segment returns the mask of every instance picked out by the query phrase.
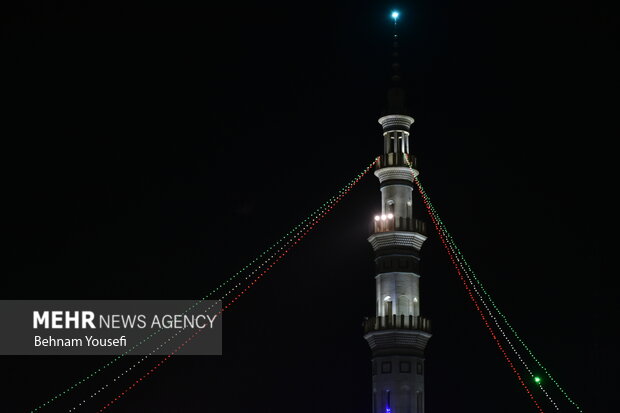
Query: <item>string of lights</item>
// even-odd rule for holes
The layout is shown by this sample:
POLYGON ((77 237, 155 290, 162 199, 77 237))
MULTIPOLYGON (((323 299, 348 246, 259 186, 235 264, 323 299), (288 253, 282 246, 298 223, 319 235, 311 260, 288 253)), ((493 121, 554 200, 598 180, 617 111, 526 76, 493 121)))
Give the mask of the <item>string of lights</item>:
MULTIPOLYGON (((518 334, 505 315, 500 310, 471 267, 446 227, 430 200, 419 179, 416 177, 415 182, 421 194, 432 220, 435 219, 439 225, 438 232, 441 230, 445 237, 447 242, 460 265, 461 269, 466 276, 470 275, 476 282, 469 281, 475 292, 502 334, 517 356, 524 365, 535 382, 551 402, 558 411, 560 409, 544 388, 542 379, 538 376, 534 375, 528 365, 514 347, 501 327, 500 324, 486 304, 487 299, 493 308, 499 315, 514 336, 536 363, 545 373, 563 395, 578 411, 582 411, 581 407, 572 400, 568 394, 550 374, 518 334), (486 299, 477 291, 476 284, 481 288, 486 299)), ((413 172, 413 168, 408 158, 406 158, 409 167, 413 172)))
MULTIPOLYGON (((178 330, 171 336, 148 354, 143 357, 137 362, 113 379, 113 382, 115 382, 139 365, 149 357, 180 334, 186 330, 184 328, 178 330)), ((100 393, 110 385, 110 382, 92 393, 71 409, 68 412, 72 412, 100 393)), ((273 260, 278 252, 282 251, 283 247, 281 247, 263 262, 254 269, 249 275, 245 277, 246 280, 250 278, 264 266, 273 260)), ((302 232, 296 232, 284 246, 290 245, 298 237, 302 235, 302 232)), ((241 283, 237 283, 222 296, 222 300, 234 291, 241 283)), ((213 308, 213 305, 208 308, 204 311, 206 312, 213 308)), ((307 225, 302 228, 309 228, 311 225, 307 225)), ((317 222, 316 218, 315 220, 311 222, 313 224, 317 222)))
POLYGON ((539 387, 557 411, 559 408, 553 399, 545 389, 532 371, 528 364, 514 346, 502 327, 500 322, 488 306, 487 302, 477 289, 476 284, 472 281, 470 271, 462 264, 462 257, 456 254, 455 250, 456 246, 454 241, 449 235, 445 226, 439 217, 434 207, 423 188, 419 180, 417 182, 423 197, 431 208, 428 213, 432 215, 431 219, 435 222, 439 223, 439 229, 447 242, 446 248, 449 248, 452 255, 456 260, 455 266, 457 264, 472 288, 479 302, 481 303, 498 330, 508 345, 532 378, 539 386, 539 387))
MULTIPOLYGON (((337 204, 374 166, 378 159, 377 158, 367 166, 367 167, 344 186, 335 194, 273 244, 235 274, 222 282, 214 289, 187 309, 184 313, 194 308, 210 296, 243 273, 272 250, 282 244, 279 249, 254 269, 244 280, 248 279, 264 266, 289 244, 295 245, 337 204)), ((75 389, 80 385, 103 371, 142 344, 146 342, 164 329, 161 329, 153 333, 125 352, 70 386, 35 408, 31 410, 31 413, 38 411, 75 389)), ((152 354, 179 334, 182 330, 176 333, 157 348, 119 375, 117 379, 127 373, 142 362, 152 354)), ((68 411, 73 411, 81 405, 110 385, 105 385, 68 411)), ((234 286, 223 297, 227 296, 237 287, 242 286, 242 281, 234 286)), ((232 300, 237 301, 239 295, 232 300)))
MULTIPOLYGON (((162 328, 147 336, 122 354, 116 357, 81 380, 78 381, 64 391, 59 393, 41 405, 33 409, 31 412, 35 412, 46 406, 55 400, 69 392, 115 363, 123 357, 127 355, 141 345, 147 342, 156 335, 165 330, 162 328)), ((229 282, 237 277, 247 269, 252 267, 253 264, 280 243, 286 237, 283 237, 267 249, 251 262, 245 266, 235 274, 227 279, 214 289, 183 312, 183 314, 191 310, 201 303, 229 282)), ((182 328, 158 347, 153 350, 136 363, 133 367, 139 364, 172 339, 182 332, 182 328)), ((311 215, 287 233, 287 237, 291 235, 292 231, 296 230, 305 223, 311 217, 315 216, 314 211, 311 215)), ((274 252, 270 257, 258 266, 250 275, 251 276, 267 262, 275 256, 274 252)), ((116 378, 119 378, 133 368, 131 367, 116 378)), ((102 390, 103 387, 91 395, 91 398, 102 390)), ((318 210, 324 210, 324 203, 318 210)), ((229 290, 223 297, 227 296, 232 290, 229 290)), ((242 285, 240 282, 232 288, 242 285)), ((329 202, 335 197, 331 197, 329 202)), ((206 311, 213 307, 209 307, 206 311)))
MULTIPOLYGON (((312 231, 318 222, 320 222, 350 191, 369 170, 370 170, 378 160, 376 159, 343 190, 342 189, 333 204, 329 206, 317 219, 316 223, 308 227, 301 235, 297 237, 289 248, 285 250, 271 263, 251 282, 233 298, 220 310, 220 314, 230 308, 235 302, 261 279, 299 243, 304 238, 312 231)), ((204 330, 198 329, 180 345, 173 351, 162 359, 143 375, 122 391, 107 403, 100 408, 97 413, 101 413, 110 407, 123 397, 130 391, 156 371, 174 355, 204 330)))
MULTIPOLYGON (((171 336, 150 352, 123 372, 114 378, 112 382, 115 382, 139 365, 151 356, 157 351, 174 339, 187 329, 183 328, 178 330, 171 336)), ((102 386, 80 402, 68 411, 72 412, 100 393, 108 387, 109 387, 110 383, 102 386)), ((245 277, 246 280, 252 277, 258 271, 275 257, 278 252, 282 251, 283 247, 281 247, 263 262, 254 269, 249 275, 245 277)), ((239 283, 235 285, 224 294, 221 299, 226 297, 233 292, 236 288, 243 284, 239 283)), ((284 246, 290 245, 295 238, 291 238, 284 246)), ((301 236, 302 232, 296 232, 293 237, 301 236)), ((213 308, 213 305, 212 305, 204 311, 205 313, 213 308)), ((308 224, 302 228, 309 228, 308 224)), ((195 308, 194 304, 191 308, 195 308)), ((311 222, 313 223, 317 221, 316 220, 311 222)))
MULTIPOLYGON (((509 322, 507 318, 497 307, 488 293, 482 285, 467 262, 463 261, 473 276, 476 281, 480 286, 484 293, 489 298, 489 302, 498 313, 513 334, 522 346, 528 353, 531 358, 535 361, 549 379, 553 382, 556 387, 563 395, 571 405, 581 412, 583 411, 580 405, 575 402, 568 394, 566 391, 549 372, 545 367, 535 356, 531 350, 522 339, 514 328, 509 322)), ((537 383, 541 384, 542 380, 538 376, 534 378, 537 383)), ((460 251, 457 252, 461 255, 460 251)))
POLYGON ((551 402, 558 411, 559 407, 547 392, 543 386, 543 380, 538 376, 534 374, 518 352, 500 326, 500 322, 496 320, 492 310, 486 304, 487 301, 500 317, 522 347, 526 350, 529 355, 545 373, 563 395, 578 411, 582 411, 581 407, 576 403, 551 375, 533 353, 510 323, 504 313, 502 313, 467 261, 435 209, 419 180, 416 177, 416 184, 423 198, 428 201, 427 205, 429 213, 437 222, 441 231, 444 235, 448 244, 451 248, 453 253, 463 272, 471 276, 474 281, 470 280, 470 284, 485 307, 490 315, 495 321, 495 323, 502 334, 515 353, 523 363, 534 381, 551 402), (477 290, 476 285, 482 290, 482 294, 477 290), (483 294, 487 299, 483 300, 483 294))
MULTIPOLYGON (((441 241, 448 253, 449 257, 455 268, 457 273, 463 284, 470 299, 473 303, 479 314, 484 324, 487 328, 507 363, 530 398, 537 408, 539 412, 544 413, 542 408, 516 368, 510 357, 502 345, 501 341, 496 334, 492 326, 488 321, 486 316, 462 272, 444 236, 443 231, 441 231, 439 224, 432 212, 428 204, 429 200, 424 192, 420 191, 427 210, 439 235, 441 241)), ((419 185, 419 180, 415 176, 414 181, 419 185)))
MULTIPOLYGON (((470 274, 460 260, 459 256, 454 254, 454 248, 452 252, 455 257, 457 262, 478 299, 481 302, 487 313, 491 318, 497 329, 501 334, 505 341, 510 347, 512 351, 517 357, 535 383, 537 383, 540 389, 557 411, 559 407, 543 386, 539 379, 532 371, 529 365, 522 355, 514 346, 512 342, 501 326, 500 322, 493 313, 489 307, 486 301, 478 291, 470 276, 470 274)), ((448 243, 452 249, 452 245, 449 241, 448 243)))
MULTIPOLYGON (((537 378, 524 358, 514 346, 512 342, 502 327, 500 322, 489 307, 487 302, 477 289, 476 284, 472 281, 470 272, 463 264, 460 256, 455 253, 455 245, 451 237, 447 236, 447 231, 443 223, 438 216, 436 211, 430 202, 427 193, 422 189, 421 192, 424 192, 423 198, 427 201, 431 208, 428 213, 432 215, 433 222, 439 224, 438 231, 440 231, 446 242, 444 246, 450 249, 449 253, 455 258, 454 264, 459 267, 473 291, 475 295, 486 311, 486 313, 491 319, 496 328, 501 334, 505 342, 509 345, 511 350, 517 357, 534 381, 538 384, 540 389, 557 411, 559 408, 553 399, 538 380, 536 381, 537 378)), ((418 179, 418 184, 421 185, 418 179)))
MULTIPOLYGON (((525 344, 505 316, 499 309, 468 263, 431 202, 419 179, 415 177, 414 179, 430 217, 469 296, 505 359, 538 409, 542 413, 542 409, 520 375, 501 343, 500 339, 487 319, 486 313, 511 349, 517 356, 528 372, 557 410, 560 409, 543 387, 540 377, 535 376, 525 361, 517 351, 493 313, 494 309, 517 340, 568 400, 580 411, 582 410, 559 385, 525 344), (478 292, 478 286, 483 293, 478 292), (492 310, 487 303, 491 304, 492 310)), ((266 274, 324 218, 377 162, 376 158, 372 163, 327 201, 233 275, 224 280, 216 287, 185 311, 189 311, 202 303, 209 297, 253 268, 254 269, 222 295, 222 301, 249 280, 263 268, 265 269, 242 290, 222 307, 220 313, 228 309, 266 274)), ((162 331, 160 329, 84 378, 31 411, 36 412, 96 375, 162 331)), ((150 375, 195 337, 202 330, 198 330, 173 351, 162 359, 141 377, 99 410, 101 412, 108 408, 150 375)), ((184 330, 180 330, 154 350, 116 377, 112 382, 115 382, 145 360, 165 344, 177 337, 184 330)), ((68 411, 72 412, 113 384, 107 383, 68 411)))

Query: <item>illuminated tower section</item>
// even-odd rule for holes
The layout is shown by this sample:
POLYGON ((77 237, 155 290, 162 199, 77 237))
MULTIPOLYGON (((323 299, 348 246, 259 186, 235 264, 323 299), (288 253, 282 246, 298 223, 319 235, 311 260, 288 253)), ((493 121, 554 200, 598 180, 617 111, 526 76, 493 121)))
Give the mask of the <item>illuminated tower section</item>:
MULTIPOLYGON (((392 66, 392 86, 388 92, 388 114, 379 119, 383 132, 384 148, 375 172, 380 182, 381 198, 381 213, 374 217, 374 228, 369 240, 375 254, 376 288, 376 316, 367 319, 364 326, 366 339, 372 352, 372 413, 424 413, 424 354, 427 343, 430 338, 430 322, 420 316, 419 255, 423 243, 426 239, 424 223, 414 218, 413 201, 414 178, 417 174, 415 158, 409 154, 410 128, 414 119, 404 114, 404 92, 400 85, 399 65, 395 62, 392 66)), ((394 38, 394 57, 397 57, 397 34, 394 38)))

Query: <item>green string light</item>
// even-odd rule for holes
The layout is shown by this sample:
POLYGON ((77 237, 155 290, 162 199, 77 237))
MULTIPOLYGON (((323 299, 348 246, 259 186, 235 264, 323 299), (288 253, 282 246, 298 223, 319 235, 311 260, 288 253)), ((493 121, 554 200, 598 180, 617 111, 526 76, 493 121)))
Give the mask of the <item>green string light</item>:
MULTIPOLYGON (((309 222, 296 232, 274 253, 244 278, 248 280, 263 267, 270 263, 265 271, 267 271, 287 253, 299 240, 307 235, 314 226, 319 222, 333 209, 336 204, 340 202, 353 186, 347 186, 348 189, 335 198, 321 214, 316 216, 309 222), (285 252, 278 255, 283 249, 285 252)), ((145 356, 114 379, 116 381, 145 360, 151 355, 184 331, 186 329, 180 329, 171 336, 158 347, 145 356)), ((73 412, 110 385, 106 384, 90 395, 90 397, 86 397, 69 411, 69 413, 73 412)), ((243 283, 238 283, 222 296, 222 300, 243 283)), ((230 306, 240 296, 238 295, 221 310, 222 311, 230 306)), ((246 291, 252 285, 256 282, 256 280, 246 287, 242 293, 246 291)), ((204 312, 214 307, 212 306, 204 312)))
MULTIPOLYGON (((526 344, 509 321, 507 317, 498 307, 491 296, 473 270, 456 244, 453 238, 446 228, 445 225, 437 213, 434 207, 430 202, 425 192, 424 192, 429 202, 429 204, 443 231, 457 255, 459 259, 465 265, 464 269, 471 274, 473 278, 481 289, 491 305, 500 316, 506 325, 530 356, 545 373, 565 397, 578 411, 582 411, 581 407, 576 403, 551 375, 548 371, 536 357, 530 348, 526 344)), ((421 188, 421 184, 417 178, 415 183, 421 188)), ((536 381, 540 386, 540 380, 536 381)))
MULTIPOLYGON (((249 263, 236 273, 225 280, 199 300, 183 312, 183 314, 191 310, 218 291, 245 271, 253 266, 259 260, 294 234, 310 220, 329 209, 336 203, 375 165, 379 158, 377 157, 360 173, 351 180, 337 192, 337 194, 331 197, 278 240, 268 247, 249 263)), ((34 413, 49 405, 61 397, 67 394, 85 382, 96 376, 108 367, 114 364, 135 349, 165 329, 162 328, 152 333, 131 348, 102 366, 93 371, 64 390, 58 393, 30 411, 34 413)), ((261 267, 269 261, 264 261, 257 269, 261 267)))
MULTIPOLYGON (((454 242, 448 241, 445 227, 441 226, 439 217, 433 209, 427 194, 420 190, 432 220, 436 224, 436 228, 441 238, 447 242, 443 245, 449 250, 449 255, 454 257, 453 263, 462 271, 465 276, 464 281, 468 282, 477 297, 479 302, 481 303, 506 342, 510 347, 512 351, 523 365, 531 377, 535 377, 528 364, 514 346, 512 342, 508 337, 493 313, 471 279, 470 274, 465 267, 457 254, 456 256, 454 242)), ((559 408, 553 399, 542 385, 538 385, 540 389, 553 405, 557 411, 559 408)))
MULTIPOLYGON (((418 177, 414 175, 414 181, 418 187, 422 195, 426 200, 428 205, 450 245, 453 250, 457 255, 457 259, 465 265, 463 269, 471 275, 481 289, 491 305, 497 312, 513 334, 530 356, 545 373, 565 397, 578 411, 582 412, 581 408, 568 394, 551 375, 548 371, 536 357, 508 320, 506 316, 500 310, 490 295, 465 258, 464 254, 461 251, 438 214, 428 195, 424 189, 418 177)), ((540 377, 533 377, 536 383, 542 388, 540 377)), ((409 168, 413 171, 413 167, 406 157, 409 168)))
MULTIPOLYGON (((295 245, 311 231, 344 197, 374 164, 370 164, 368 168, 353 181, 343 190, 334 199, 323 212, 315 216, 312 221, 307 224, 287 241, 288 246, 283 246, 268 259, 264 264, 269 263, 272 258, 284 249, 285 251, 278 255, 268 267, 253 281, 225 306, 222 308, 221 312, 228 308, 260 278, 276 263, 285 255, 289 252, 291 248, 295 245)), ((72 412, 101 391, 110 385, 105 385, 91 395, 90 398, 86 398, 68 412, 72 412)), ((123 392, 101 410, 102 411, 115 402, 118 398, 124 394, 123 392)), ((260 266, 245 278, 250 279, 260 268, 260 266)), ((118 376, 115 380, 119 378, 129 371, 133 369, 134 365, 118 376)), ((181 347, 191 340, 196 333, 194 333, 181 347)), ((236 285, 224 295, 226 296, 236 288, 236 285)), ((167 342, 178 335, 180 331, 169 338, 167 342)), ((170 353, 164 360, 168 360, 174 353, 170 353)), ((160 361, 154 368, 158 367, 162 364, 160 361)), ((145 358, 135 364, 140 364, 145 358)), ((130 389, 135 387, 131 385, 130 389)))

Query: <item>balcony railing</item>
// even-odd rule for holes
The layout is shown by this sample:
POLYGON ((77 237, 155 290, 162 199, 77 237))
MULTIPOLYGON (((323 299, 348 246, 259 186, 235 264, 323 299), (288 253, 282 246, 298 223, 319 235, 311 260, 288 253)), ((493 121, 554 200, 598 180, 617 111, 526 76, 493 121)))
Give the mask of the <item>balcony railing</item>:
POLYGON ((400 231, 417 232, 423 235, 426 235, 426 223, 415 218, 403 217, 395 217, 391 214, 386 216, 378 216, 379 219, 374 219, 371 229, 371 233, 379 233, 395 231, 400 231))
POLYGON ((407 316, 402 314, 400 315, 384 316, 372 317, 364 320, 364 333, 380 330, 405 329, 410 330, 419 330, 431 333, 431 324, 429 320, 420 316, 413 316, 411 315, 407 316))
POLYGON ((380 156, 376 166, 377 169, 387 167, 408 167, 409 165, 407 158, 408 156, 411 167, 417 170, 417 159, 413 155, 402 153, 388 153, 380 156))

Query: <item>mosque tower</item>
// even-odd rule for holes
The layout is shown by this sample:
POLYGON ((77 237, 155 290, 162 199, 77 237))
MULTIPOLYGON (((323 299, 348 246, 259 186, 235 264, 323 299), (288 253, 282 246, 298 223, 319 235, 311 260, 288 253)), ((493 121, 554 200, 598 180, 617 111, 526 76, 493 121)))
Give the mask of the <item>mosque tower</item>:
POLYGON ((410 153, 410 128, 415 119, 406 115, 404 90, 401 85, 400 68, 398 61, 398 36, 395 29, 398 14, 394 12, 393 58, 391 84, 388 93, 387 114, 379 119, 383 132, 383 153, 376 165, 375 174, 380 181, 381 201, 381 213, 374 217, 374 230, 368 239, 374 251, 376 279, 376 315, 367 319, 364 325, 365 337, 372 351, 372 413, 424 413, 424 397, 425 349, 430 336, 430 322, 421 316, 419 280, 420 249, 426 239, 424 223, 416 219, 413 204, 414 179, 418 174, 415 158, 410 153))

